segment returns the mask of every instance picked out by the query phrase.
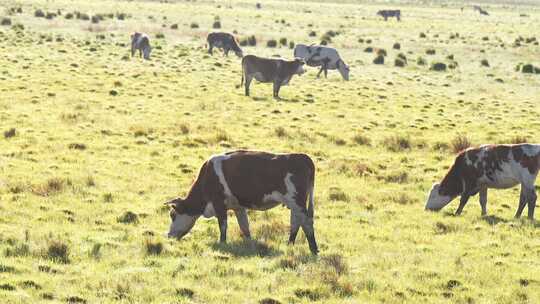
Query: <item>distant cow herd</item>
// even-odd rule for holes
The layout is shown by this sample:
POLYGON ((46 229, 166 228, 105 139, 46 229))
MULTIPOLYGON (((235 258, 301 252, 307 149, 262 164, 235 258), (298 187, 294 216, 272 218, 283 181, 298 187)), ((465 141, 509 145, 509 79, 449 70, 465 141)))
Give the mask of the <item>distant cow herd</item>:
MULTIPOLYGON (((266 210, 282 204, 291 210, 289 243, 293 245, 300 227, 304 231, 311 253, 318 254, 318 247, 315 239, 314 222, 314 192, 315 166, 311 158, 304 154, 275 154, 266 152, 240 150, 212 156, 204 162, 195 181, 185 198, 176 198, 169 201, 171 222, 168 236, 180 239, 190 231, 199 217, 217 217, 220 231, 220 242, 226 242, 227 220, 227 210, 233 210, 244 238, 251 238, 247 210, 266 210)), ((478 148, 469 148, 459 153, 443 180, 431 188, 425 206, 426 210, 438 211, 459 196, 461 200, 455 214, 460 214, 471 196, 478 194, 483 217, 487 213, 487 192, 488 188, 503 189, 521 185, 521 192, 515 217, 519 219, 524 209, 528 205, 528 218, 533 220, 536 201, 535 181, 540 169, 540 144, 516 144, 512 145, 485 145, 478 148)), ((294 60, 267 58, 244 54, 233 34, 215 31, 207 36, 208 53, 212 55, 214 49, 221 49, 226 57, 231 50, 240 58, 242 71, 240 87, 244 87, 246 96, 250 96, 250 87, 253 79, 263 83, 273 83, 273 97, 278 99, 280 88, 289 84, 293 76, 305 74, 305 66, 320 67, 317 78, 323 73, 326 79, 328 70, 337 70, 345 81, 349 80, 350 69, 335 48, 318 45, 297 44, 294 49, 294 60)), ((142 58, 149 59, 151 50, 150 41, 146 34, 136 32, 131 37, 131 53, 133 57, 137 51, 142 58)), ((391 17, 401 20, 401 10, 381 10, 376 13, 386 20, 391 17)), ((489 15, 480 6, 473 6, 480 14, 489 15)))

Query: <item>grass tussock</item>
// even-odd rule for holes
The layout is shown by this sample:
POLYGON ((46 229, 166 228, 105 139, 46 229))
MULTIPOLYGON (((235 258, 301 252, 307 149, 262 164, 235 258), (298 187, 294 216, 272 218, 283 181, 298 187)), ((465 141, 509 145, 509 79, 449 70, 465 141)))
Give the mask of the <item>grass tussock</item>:
POLYGON ((66 184, 66 180, 65 180, 61 178, 49 178, 45 183, 32 186, 32 193, 36 194, 37 195, 45 197, 55 195, 61 193, 65 188, 66 184))
POLYGON ((350 201, 350 197, 349 196, 345 191, 338 187, 331 187, 329 191, 328 198, 328 200, 335 202, 338 201, 344 202, 348 202, 350 201))
POLYGON ((148 255, 152 255, 156 256, 162 254, 164 250, 164 246, 162 242, 157 240, 147 239, 145 239, 143 246, 145 254, 148 255))
POLYGON ((452 148, 452 151, 457 154, 458 153, 465 150, 470 147, 472 146, 471 140, 465 135, 463 134, 458 134, 451 142, 450 144, 452 148))
POLYGON ((392 135, 394 136, 387 137, 383 142, 383 144, 389 151, 394 152, 399 152, 407 150, 410 150, 412 146, 411 140, 409 137, 400 135, 392 135))
POLYGON ((129 211, 127 211, 117 218, 117 222, 125 224, 135 224, 139 223, 139 217, 136 213, 129 211))
POLYGON ((69 245, 65 242, 61 240, 50 240, 46 248, 45 255, 46 258, 51 260, 54 262, 61 263, 65 264, 70 263, 70 250, 69 245))

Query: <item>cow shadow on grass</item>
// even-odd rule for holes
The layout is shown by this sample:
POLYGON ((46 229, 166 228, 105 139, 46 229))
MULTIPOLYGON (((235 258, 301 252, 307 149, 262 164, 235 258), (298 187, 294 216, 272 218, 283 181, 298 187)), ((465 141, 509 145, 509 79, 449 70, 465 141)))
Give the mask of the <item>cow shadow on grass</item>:
POLYGON ((255 240, 238 240, 236 241, 230 241, 226 243, 215 242, 212 245, 213 250, 229 254, 236 257, 250 257, 254 256, 267 257, 273 257, 278 256, 283 254, 283 252, 272 248, 266 244, 262 242, 255 240))
POLYGON ((484 221, 490 225, 492 226, 496 225, 500 223, 506 223, 509 221, 505 219, 497 216, 495 215, 490 215, 488 216, 483 216, 482 219, 484 221))

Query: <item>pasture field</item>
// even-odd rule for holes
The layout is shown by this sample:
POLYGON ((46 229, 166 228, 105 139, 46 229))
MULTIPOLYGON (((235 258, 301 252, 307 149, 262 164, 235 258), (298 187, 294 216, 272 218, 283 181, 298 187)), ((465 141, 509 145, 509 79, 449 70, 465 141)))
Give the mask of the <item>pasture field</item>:
POLYGON ((442 179, 459 148, 486 143, 540 142, 540 75, 515 71, 519 63, 540 66, 540 48, 534 37, 540 33, 540 7, 531 2, 491 2, 483 6, 491 15, 481 16, 464 3, 430 1, 393 4, 353 1, 344 2, 262 1, 262 9, 256 9, 254 1, 164 1, 0 0, 0 42, 0 303, 510 303, 540 303, 540 222, 513 219, 519 197, 519 188, 489 191, 488 216, 481 217, 477 196, 471 200, 461 217, 452 216, 456 201, 439 213, 423 212, 426 195, 433 183, 442 179), (281 206, 266 212, 249 212, 254 242, 242 241, 235 217, 229 219, 228 244, 218 244, 217 220, 199 220, 190 234, 180 241, 164 238, 171 222, 164 201, 186 194, 203 161, 211 155, 238 148, 307 153, 316 161, 315 204, 315 230, 321 253, 312 257, 302 232, 295 246, 288 246, 289 211, 281 206), (315 67, 281 90, 282 101, 273 101, 271 85, 254 83, 247 98, 240 87, 240 58, 215 53, 213 57, 205 53, 205 37, 219 19, 222 31, 235 32, 240 41, 254 34, 258 45, 243 47, 245 54, 293 56, 289 46, 267 47, 267 40, 285 38, 296 43, 319 43, 326 32, 351 68, 351 81, 345 83, 336 71, 329 71, 329 79, 316 79, 315 67), (153 46, 152 61, 129 57, 129 34, 136 30, 149 33, 153 46), (374 14, 384 8, 401 8, 403 22, 383 21, 374 14), (385 64, 372 64, 377 49, 386 50, 385 64), (393 63, 400 52, 407 58, 407 66, 397 68, 393 63), (438 62, 447 64, 447 71, 432 71, 429 66, 438 62), (42 10, 46 17, 35 17, 36 10, 42 10))

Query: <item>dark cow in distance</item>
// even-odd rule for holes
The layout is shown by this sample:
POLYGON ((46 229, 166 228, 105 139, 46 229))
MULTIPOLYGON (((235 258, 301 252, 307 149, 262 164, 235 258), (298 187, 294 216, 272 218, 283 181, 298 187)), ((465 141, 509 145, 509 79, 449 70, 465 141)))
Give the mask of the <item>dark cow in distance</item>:
POLYGON ((267 83, 273 83, 273 97, 279 100, 279 91, 281 87, 288 84, 294 75, 301 75, 306 72, 303 67, 305 62, 301 59, 296 59, 291 61, 287 61, 282 59, 277 59, 263 58, 252 55, 248 55, 242 58, 242 77, 240 87, 244 86, 244 79, 245 81, 245 95, 249 97, 249 90, 252 79, 254 78, 260 82, 267 83))
POLYGON ((267 210, 282 204, 291 210, 289 243, 294 244, 299 228, 302 227, 308 241, 309 247, 313 255, 318 253, 313 224, 314 204, 314 186, 315 166, 310 157, 304 154, 278 154, 256 151, 248 151, 240 150, 212 156, 202 165, 201 169, 186 198, 177 198, 165 203, 172 207, 170 214, 172 220, 168 236, 172 237, 181 238, 190 231, 199 217, 217 217, 220 231, 220 242, 226 242, 227 220, 227 209, 234 211, 243 236, 248 239, 251 237, 246 209, 261 210, 267 210))
POLYGON ((377 15, 384 17, 384 20, 387 21, 389 17, 396 17, 396 18, 399 22, 401 19, 401 11, 399 10, 379 10, 377 13, 377 15))
POLYGON ((218 48, 223 50, 225 56, 227 56, 230 50, 234 51, 237 56, 241 58, 243 57, 243 53, 236 40, 234 36, 228 33, 220 32, 215 32, 208 34, 207 38, 208 48, 208 53, 212 55, 213 53, 213 47, 218 48))
POLYGON ((147 35, 143 33, 136 32, 131 35, 131 56, 133 57, 138 49, 140 56, 147 60, 151 59, 150 58, 150 54, 151 50, 150 41, 148 35, 147 35))
POLYGON ((296 44, 294 51, 294 56, 297 58, 303 58, 308 66, 316 67, 320 66, 321 67, 317 75, 317 79, 323 71, 326 79, 328 69, 334 70, 337 69, 340 73, 343 79, 347 81, 349 80, 349 76, 350 68, 341 58, 336 49, 329 47, 314 45, 309 46, 302 44, 296 44))
POLYGON ((460 203, 455 215, 460 215, 469 198, 478 193, 483 216, 487 214, 487 188, 503 189, 521 185, 521 190, 519 203, 515 217, 519 218, 526 204, 528 204, 528 218, 533 219, 537 196, 535 190, 535 181, 540 169, 540 144, 517 144, 515 145, 485 145, 478 148, 470 148, 458 154, 454 163, 440 184, 433 185, 426 204, 426 210, 440 210, 458 196, 461 196, 460 203))

